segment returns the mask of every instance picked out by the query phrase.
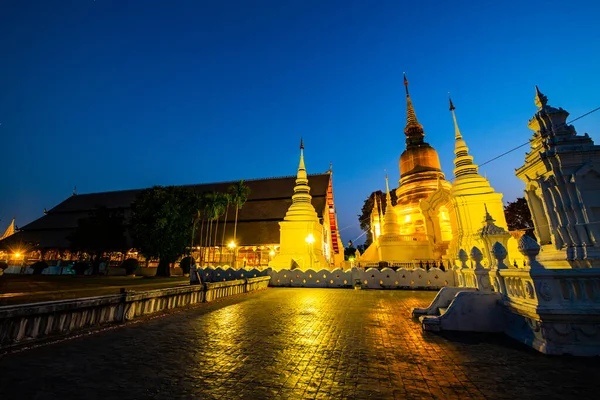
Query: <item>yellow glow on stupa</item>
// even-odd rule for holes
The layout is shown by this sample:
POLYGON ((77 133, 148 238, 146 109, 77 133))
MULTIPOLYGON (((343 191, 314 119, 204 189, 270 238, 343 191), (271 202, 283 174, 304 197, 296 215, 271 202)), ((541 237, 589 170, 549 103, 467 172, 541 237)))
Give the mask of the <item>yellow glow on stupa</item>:
MULTIPOLYGON (((497 227, 507 229, 503 210, 502 195, 495 192, 486 179, 480 175, 458 126, 453 103, 449 100, 454 123, 455 154, 454 163, 454 172, 455 178, 452 184, 445 180, 442 172, 438 155, 434 148, 426 142, 423 126, 418 121, 408 87, 408 81, 405 74, 404 79, 407 109, 405 130, 406 147, 399 160, 400 177, 399 186, 396 190, 397 200, 396 204, 392 206, 388 180, 386 174, 386 211, 384 216, 380 214, 381 207, 375 202, 371 215, 371 223, 373 235, 373 243, 361 257, 359 261, 373 262, 371 261, 401 262, 431 259, 456 259, 458 250, 462 248, 468 251, 474 246, 482 246, 480 234, 482 228, 481 217, 486 215, 485 204, 489 207, 491 213, 497 217, 497 227)), ((516 241, 510 239, 507 244, 510 259, 518 255, 516 248, 516 241)))
POLYGON ((329 264, 323 254, 323 227, 320 222, 316 211, 312 203, 312 199, 304 158, 304 144, 302 139, 300 145, 300 158, 294 190, 292 197, 292 203, 288 209, 284 218, 280 223, 280 251, 268 265, 275 270, 299 268, 305 270, 309 269, 320 270, 329 268, 329 264))

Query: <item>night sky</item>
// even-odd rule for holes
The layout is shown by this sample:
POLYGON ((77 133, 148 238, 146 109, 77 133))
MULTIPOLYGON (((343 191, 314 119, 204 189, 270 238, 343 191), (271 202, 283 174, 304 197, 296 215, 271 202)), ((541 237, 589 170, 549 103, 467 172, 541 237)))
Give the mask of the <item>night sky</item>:
MULTIPOLYGON (((405 101, 402 72, 406 71, 417 116, 424 127, 427 141, 438 151, 447 178, 452 179, 453 125, 446 94, 451 92, 461 130, 478 164, 529 140, 527 122, 536 110, 533 101, 535 83, 548 96, 550 105, 567 109, 572 119, 600 105, 600 3, 596 1, 353 1, 297 0, 250 1, 0 0, 0 145, 3 170, 0 193, 0 230, 6 228, 14 214, 20 227, 37 218, 70 195, 76 185, 78 193, 292 175, 297 169, 299 139, 303 136, 308 173, 325 172, 333 162, 335 198, 343 242, 360 236, 357 217, 364 199, 373 191, 384 188, 386 168, 394 187, 399 178, 398 159, 404 148, 405 101)), ((524 147, 479 169, 508 202, 521 195, 524 185, 513 175, 528 148, 524 147)), ((600 111, 574 123, 579 133, 587 132, 600 145, 600 111)))

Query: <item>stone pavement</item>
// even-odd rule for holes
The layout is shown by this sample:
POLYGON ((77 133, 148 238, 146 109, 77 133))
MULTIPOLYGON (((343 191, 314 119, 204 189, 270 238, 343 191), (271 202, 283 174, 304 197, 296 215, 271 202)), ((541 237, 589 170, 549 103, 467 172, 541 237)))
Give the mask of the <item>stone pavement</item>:
POLYGON ((422 332, 418 323, 409 318, 410 307, 428 305, 435 292, 388 291, 336 289, 271 288, 266 291, 202 305, 191 310, 99 332, 91 336, 76 338, 0 357, 0 399, 190 399, 194 398, 247 399, 277 398, 418 399, 426 398, 447 399, 485 398, 498 399, 531 399, 600 398, 600 364, 598 359, 559 358, 544 356, 499 335, 462 335, 443 336, 422 332))

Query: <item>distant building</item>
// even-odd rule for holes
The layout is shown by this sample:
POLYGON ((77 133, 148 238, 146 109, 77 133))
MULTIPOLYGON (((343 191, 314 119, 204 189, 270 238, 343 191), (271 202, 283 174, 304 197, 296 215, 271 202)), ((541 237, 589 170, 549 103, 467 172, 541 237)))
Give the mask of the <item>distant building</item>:
MULTIPOLYGON (((74 194, 55 207, 47 211, 45 215, 21 228, 18 232, 0 242, 0 247, 9 252, 25 254, 31 259, 33 253, 44 254, 44 259, 68 259, 76 257, 69 252, 70 243, 68 236, 77 227, 79 219, 86 218, 92 211, 100 206, 115 210, 122 210, 126 220, 131 216, 131 205, 143 189, 105 192, 86 194, 74 194)), ((239 212, 237 228, 237 266, 264 267, 279 253, 280 241, 280 229, 279 222, 283 220, 292 201, 296 176, 248 180, 243 182, 250 188, 249 198, 239 212)), ((327 262, 334 263, 334 255, 343 254, 343 245, 339 236, 333 197, 332 174, 331 170, 325 173, 309 175, 312 198, 311 202, 323 230, 321 246, 328 249, 327 262)), ((224 217, 220 219, 217 241, 218 246, 203 249, 204 253, 203 258, 210 265, 218 265, 220 260, 224 263, 230 263, 233 254, 226 246, 233 238, 235 212, 232 205, 228 215, 224 243, 221 243, 224 217)), ((229 187, 238 181, 190 185, 185 186, 199 193, 206 192, 227 192, 229 187)), ((201 250, 200 235, 197 230, 194 245, 195 255, 199 256, 201 250)), ((131 250, 128 256, 137 255, 129 237, 131 250)))

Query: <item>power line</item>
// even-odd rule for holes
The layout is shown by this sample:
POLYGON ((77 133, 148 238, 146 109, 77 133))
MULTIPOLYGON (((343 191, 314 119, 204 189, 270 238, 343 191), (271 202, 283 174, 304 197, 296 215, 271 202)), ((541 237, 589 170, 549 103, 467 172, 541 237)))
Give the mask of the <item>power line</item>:
MULTIPOLYGON (((480 167, 498 159, 524 146, 530 143, 528 141, 524 143, 495 157, 480 164, 479 165, 480 167)), ((555 129, 561 128, 570 124, 576 121, 597 111, 600 110, 600 106, 576 118, 562 124, 556 127, 551 128, 554 130, 555 129)))

